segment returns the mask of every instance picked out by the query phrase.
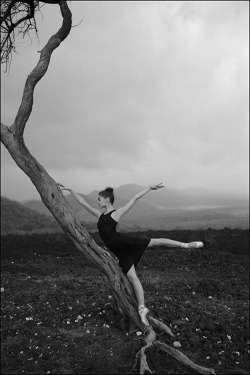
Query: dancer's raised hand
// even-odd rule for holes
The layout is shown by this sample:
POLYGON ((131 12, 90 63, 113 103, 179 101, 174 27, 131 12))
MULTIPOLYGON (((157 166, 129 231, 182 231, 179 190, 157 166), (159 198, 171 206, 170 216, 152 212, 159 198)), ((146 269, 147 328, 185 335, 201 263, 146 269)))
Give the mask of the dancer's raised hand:
POLYGON ((62 191, 65 190, 65 191, 69 191, 70 189, 65 187, 65 186, 60 183, 57 183, 57 184, 62 191))
POLYGON ((155 185, 151 185, 150 188, 152 190, 158 190, 159 188, 163 188, 164 186, 162 182, 160 183, 159 183, 155 185))

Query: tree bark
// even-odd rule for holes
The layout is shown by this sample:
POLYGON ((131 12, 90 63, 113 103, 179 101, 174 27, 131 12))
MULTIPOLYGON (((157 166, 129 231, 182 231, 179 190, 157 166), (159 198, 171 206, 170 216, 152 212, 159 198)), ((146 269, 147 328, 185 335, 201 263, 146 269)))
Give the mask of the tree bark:
MULTIPOLYGON (((127 278, 121 271, 116 261, 109 254, 96 244, 87 231, 76 219, 71 207, 63 195, 61 190, 58 185, 45 169, 30 153, 25 144, 23 136, 25 126, 30 116, 33 105, 33 97, 35 86, 47 71, 52 53, 69 34, 72 26, 71 14, 66 1, 57 1, 60 7, 63 20, 62 25, 58 32, 51 37, 45 46, 41 51, 39 60, 36 66, 28 77, 26 81, 20 106, 13 124, 9 127, 1 123, 1 140, 18 166, 21 168, 35 186, 43 202, 53 215, 66 234, 72 241, 77 249, 99 269, 112 291, 115 299, 118 310, 132 321, 138 329, 144 332, 144 340, 146 344, 138 354, 137 357, 141 354, 141 367, 140 374, 150 370, 146 361, 145 350, 153 345, 156 340, 156 333, 152 327, 155 327, 173 337, 174 336, 169 327, 151 316, 147 316, 151 326, 147 327, 140 321, 137 309, 136 299, 132 287, 127 278)), ((186 365, 190 365, 187 359, 183 357, 182 353, 175 349, 171 350, 167 349, 164 343, 157 342, 161 350, 167 351, 186 365)), ((212 369, 201 369, 207 373, 215 373, 212 369)), ((200 367, 198 366, 194 368, 199 372, 200 367)))

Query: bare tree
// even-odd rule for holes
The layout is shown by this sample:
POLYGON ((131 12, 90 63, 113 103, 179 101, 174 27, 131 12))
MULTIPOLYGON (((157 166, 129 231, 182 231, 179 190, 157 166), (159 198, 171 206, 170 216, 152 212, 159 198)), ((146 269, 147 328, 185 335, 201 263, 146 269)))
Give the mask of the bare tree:
MULTIPOLYGON (((123 316, 127 316, 134 325, 143 332, 145 346, 137 353, 134 368, 140 356, 140 373, 151 372, 146 359, 145 351, 152 346, 156 346, 161 350, 169 354, 187 366, 203 374, 215 374, 214 370, 196 365, 180 351, 161 341, 157 340, 156 330, 167 333, 170 337, 174 337, 169 327, 149 314, 148 319, 151 325, 147 328, 141 323, 137 311, 136 299, 131 285, 126 277, 121 271, 116 261, 103 249, 96 244, 82 224, 77 221, 72 209, 62 193, 58 185, 41 164, 31 155, 24 142, 24 129, 32 111, 34 90, 36 85, 45 74, 49 66, 52 53, 69 34, 72 27, 72 16, 66 1, 53 1, 47 0, 42 3, 56 4, 60 6, 62 18, 62 26, 48 41, 40 53, 39 61, 27 78, 24 88, 21 103, 14 121, 10 127, 1 123, 1 140, 16 163, 30 179, 35 186, 45 204, 77 249, 99 269, 113 293, 114 308, 123 316)), ((32 30, 36 30, 35 13, 40 10, 41 6, 37 0, 18 1, 12 0, 6 0, 2 2, 1 15, 1 26, 2 36, 1 63, 7 65, 11 63, 11 55, 15 48, 15 38, 18 33, 25 35, 32 30)))

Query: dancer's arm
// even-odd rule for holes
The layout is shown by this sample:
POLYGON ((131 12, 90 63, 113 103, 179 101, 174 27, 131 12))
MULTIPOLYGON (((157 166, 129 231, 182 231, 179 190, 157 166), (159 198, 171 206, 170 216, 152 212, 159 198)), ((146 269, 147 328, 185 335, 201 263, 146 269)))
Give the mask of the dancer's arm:
POLYGON ((118 209, 114 212, 111 215, 114 220, 118 222, 121 218, 123 216, 133 207, 137 200, 144 196, 147 193, 151 190, 156 190, 164 187, 161 182, 160 184, 153 185, 149 187, 137 194, 124 206, 118 209))
POLYGON ((65 190, 70 192, 75 199, 89 212, 98 218, 100 217, 101 213, 98 209, 96 209, 91 206, 79 195, 71 189, 69 188, 64 187, 62 184, 58 184, 61 189, 61 190, 65 190))

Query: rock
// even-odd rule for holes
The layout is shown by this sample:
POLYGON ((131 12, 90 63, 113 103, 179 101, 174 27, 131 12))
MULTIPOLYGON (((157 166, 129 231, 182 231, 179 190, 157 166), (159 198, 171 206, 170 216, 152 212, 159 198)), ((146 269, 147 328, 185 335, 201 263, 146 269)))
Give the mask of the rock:
POLYGON ((163 298, 168 301, 172 301, 172 298, 167 296, 164 296, 163 298))
POLYGON ((180 348, 181 347, 181 343, 179 341, 175 341, 173 344, 174 347, 176 348, 180 348))

